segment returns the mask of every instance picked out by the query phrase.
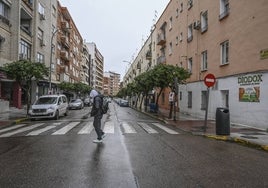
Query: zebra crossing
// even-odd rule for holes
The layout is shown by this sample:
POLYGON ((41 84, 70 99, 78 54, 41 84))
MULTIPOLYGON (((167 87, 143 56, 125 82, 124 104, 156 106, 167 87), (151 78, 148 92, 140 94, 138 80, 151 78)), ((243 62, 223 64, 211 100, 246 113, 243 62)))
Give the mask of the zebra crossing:
MULTIPOLYGON (((29 125, 30 124, 20 124, 0 129, 0 138, 8 137, 25 136, 51 135, 53 136, 60 135, 65 135, 70 133, 75 134, 81 135, 90 134, 94 131, 93 122, 85 122, 76 121, 72 122, 65 123, 67 122, 45 123, 37 123, 29 125)), ((115 132, 119 130, 123 135, 128 134, 138 134, 142 132, 149 134, 154 134, 165 133, 175 135, 180 133, 160 123, 156 122, 136 122, 138 123, 128 122, 124 121, 119 123, 111 121, 106 121, 103 129, 105 133, 110 134, 115 134, 115 132), (116 126, 119 126, 119 129, 116 129, 116 126)))

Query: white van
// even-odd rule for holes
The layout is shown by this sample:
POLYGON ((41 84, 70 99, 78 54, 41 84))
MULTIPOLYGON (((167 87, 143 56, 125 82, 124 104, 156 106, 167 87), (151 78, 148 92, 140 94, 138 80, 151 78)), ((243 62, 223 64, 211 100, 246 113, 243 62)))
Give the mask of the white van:
POLYGON ((66 96, 61 94, 59 95, 44 95, 38 98, 35 102, 31 107, 29 111, 30 118, 33 120, 35 119, 46 118, 52 118, 56 120, 59 119, 60 116, 67 116, 68 114, 68 101, 66 96))

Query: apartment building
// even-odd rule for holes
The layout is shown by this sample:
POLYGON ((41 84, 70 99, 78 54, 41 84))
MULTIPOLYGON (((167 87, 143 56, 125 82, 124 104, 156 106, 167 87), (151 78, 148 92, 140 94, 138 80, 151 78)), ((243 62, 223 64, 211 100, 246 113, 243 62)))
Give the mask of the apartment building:
POLYGON ((89 51, 86 45, 84 43, 83 46, 83 51, 82 56, 81 69, 80 74, 81 82, 85 84, 90 85, 90 76, 89 78, 90 72, 90 56, 89 51))
POLYGON ((116 96, 119 91, 120 85, 120 74, 110 71, 108 72, 104 72, 104 73, 103 94, 107 96, 116 96))
MULTIPOLYGON (((266 10, 268 10, 268 2, 265 0, 254 2, 250 0, 241 1, 231 0, 219 0, 213 1, 205 0, 201 1, 193 0, 171 0, 158 20, 154 28, 153 34, 158 36, 152 38, 152 43, 156 42, 156 53, 151 57, 156 59, 156 64, 161 63, 166 63, 185 68, 191 72, 191 76, 184 85, 179 85, 178 98, 178 111, 202 118, 205 117, 207 95, 209 92, 208 119, 215 119, 216 111, 218 107, 229 108, 231 123, 252 126, 264 129, 267 129, 267 111, 268 101, 266 95, 268 91, 268 48, 268 36, 266 32, 268 28, 268 15, 266 10), (204 77, 209 73, 215 75, 216 79, 216 84, 208 90, 207 86, 204 83, 204 77)), ((160 108, 168 108, 168 89, 160 99, 159 104, 160 108)), ((124 78, 130 78, 128 76, 131 71, 129 70, 124 78)), ((147 48, 146 44, 141 51, 147 48)))
POLYGON ((162 42, 158 42, 158 50, 168 63, 175 65, 181 66, 189 70, 192 74, 186 85, 179 85, 179 111, 199 117, 204 117, 208 90, 204 82, 204 77, 209 73, 214 74, 217 80, 215 85, 209 91, 209 95, 208 117, 215 120, 215 112, 218 107, 225 107, 230 109, 230 118, 232 123, 247 125, 267 129, 267 106, 268 102, 265 96, 268 89, 268 85, 264 83, 268 81, 268 59, 267 55, 268 43, 268 36, 265 32, 268 28, 267 24, 268 18, 266 11, 268 7, 268 2, 264 0, 254 2, 247 0, 242 2, 233 0, 204 1, 184 0, 171 0, 157 24, 157 29, 160 35, 163 35, 162 42))
MULTIPOLYGON (((6 0, 0 0, 0 67, 7 63, 23 59, 30 60, 37 63, 43 63, 51 69, 49 77, 37 83, 33 82, 32 88, 31 101, 33 102, 38 96, 49 93, 55 93, 59 92, 57 84, 64 81, 72 83, 78 82, 89 83, 89 53, 83 47, 83 40, 67 8, 61 6, 57 0, 6 0), (82 62, 82 57, 85 60, 82 62)), ((6 107, 13 106, 20 108, 25 104, 26 96, 22 89, 15 81, 8 79, 3 70, 0 70, 0 98, 1 106, 5 105, 6 107)))
POLYGON ((90 76, 91 74, 90 82, 90 86, 95 89, 99 91, 99 92, 103 92, 103 76, 104 62, 104 58, 100 51, 98 49, 95 43, 91 42, 92 43, 86 43, 87 48, 88 46, 90 57, 90 76))

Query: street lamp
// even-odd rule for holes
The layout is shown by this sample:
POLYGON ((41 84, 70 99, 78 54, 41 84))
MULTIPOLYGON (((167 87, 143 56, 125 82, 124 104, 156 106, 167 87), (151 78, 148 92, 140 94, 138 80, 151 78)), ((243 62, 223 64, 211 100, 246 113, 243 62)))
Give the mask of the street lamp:
POLYGON ((56 29, 52 34, 51 39, 51 45, 50 60, 50 66, 49 81, 49 93, 50 95, 52 91, 51 84, 52 69, 52 60, 53 46, 53 40, 55 36, 55 35, 59 30, 60 32, 60 29, 56 29))

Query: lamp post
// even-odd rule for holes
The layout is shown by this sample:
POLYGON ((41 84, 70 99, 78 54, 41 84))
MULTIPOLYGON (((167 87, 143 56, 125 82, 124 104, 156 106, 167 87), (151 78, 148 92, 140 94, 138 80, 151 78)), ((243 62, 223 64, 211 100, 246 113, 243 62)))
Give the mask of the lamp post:
POLYGON ((51 84, 52 69, 52 60, 53 46, 53 40, 55 36, 55 35, 59 30, 60 32, 60 29, 56 29, 52 34, 51 39, 51 45, 50 60, 50 66, 49 81, 49 93, 50 95, 52 91, 51 84))

